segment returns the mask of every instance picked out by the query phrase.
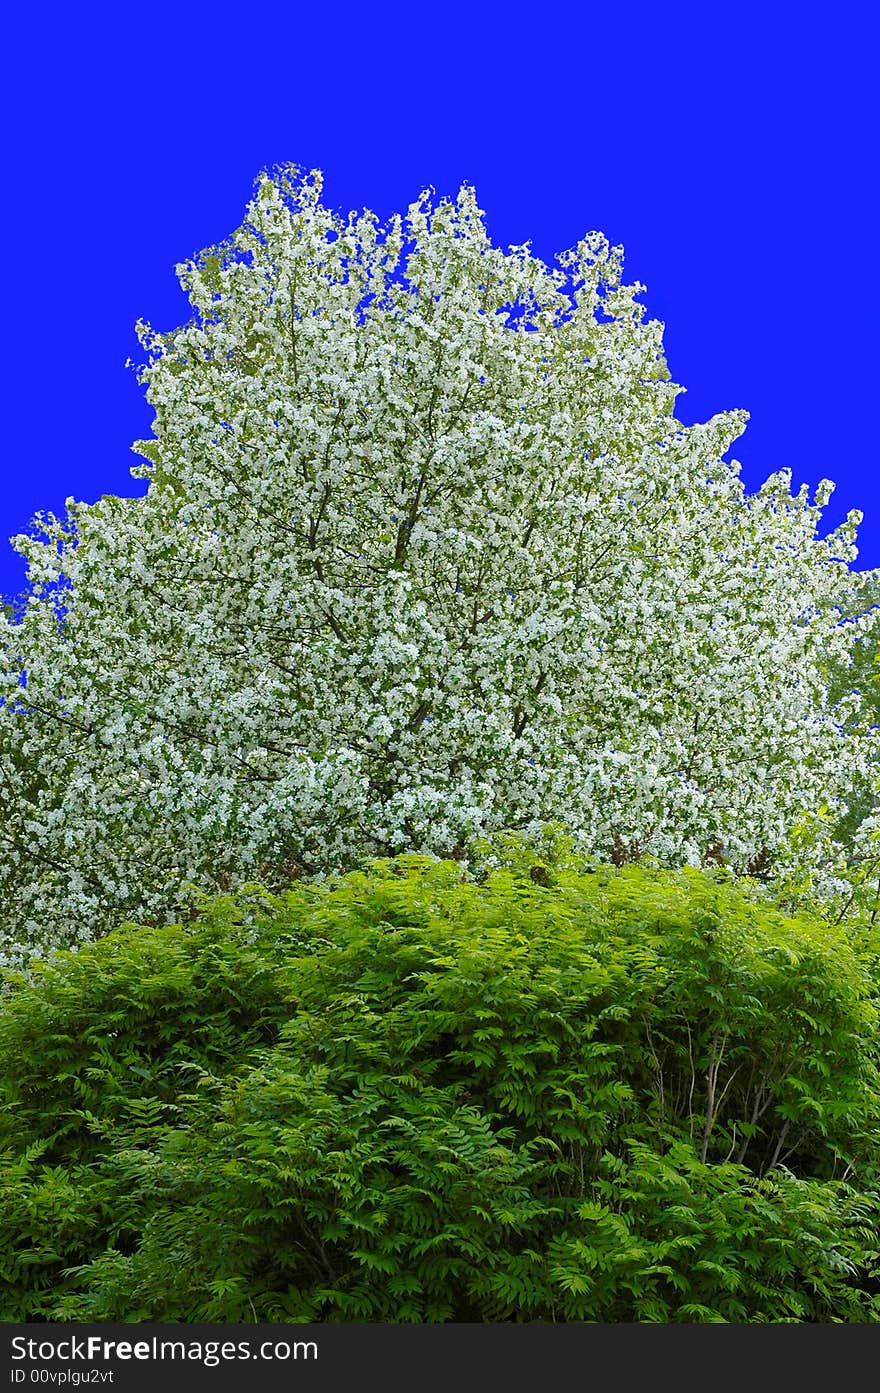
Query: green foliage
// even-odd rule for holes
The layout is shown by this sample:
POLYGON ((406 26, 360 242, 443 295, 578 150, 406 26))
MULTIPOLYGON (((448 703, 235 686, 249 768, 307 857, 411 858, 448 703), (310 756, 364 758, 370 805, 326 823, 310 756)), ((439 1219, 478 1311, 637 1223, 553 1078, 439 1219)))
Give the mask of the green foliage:
POLYGON ((721 874, 658 872, 635 866, 589 873, 519 857, 476 884, 454 863, 405 856, 331 883, 208 901, 190 922, 163 928, 125 926, 11 986, 0 1013, 0 1311, 6 1319, 272 1321, 877 1321, 877 1169, 880 1099, 873 958, 837 928, 783 914, 721 874))
MULTIPOLYGON (((850 875, 856 890, 856 900, 874 907, 877 895, 880 861, 875 848, 866 855, 866 847, 857 845, 860 826, 877 811, 876 749, 866 767, 856 773, 846 810, 835 828, 835 836, 845 849, 850 866, 850 875), (868 882, 872 896, 858 894, 863 882, 868 882)), ((858 692, 862 707, 857 718, 850 718, 850 727, 868 730, 880 728, 880 644, 873 627, 868 626, 858 634, 846 661, 832 660, 824 663, 831 701, 837 703, 849 692, 858 692)), ((860 587, 844 606, 844 621, 851 625, 860 614, 877 610, 880 605, 880 582, 860 576, 860 587)))

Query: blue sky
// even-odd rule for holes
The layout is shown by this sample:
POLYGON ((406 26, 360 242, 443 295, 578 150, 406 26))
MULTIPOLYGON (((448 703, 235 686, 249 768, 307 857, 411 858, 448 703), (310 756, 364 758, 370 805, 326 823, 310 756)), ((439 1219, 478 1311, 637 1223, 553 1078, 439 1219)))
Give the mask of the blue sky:
POLYGON ((0 592, 11 597, 24 585, 24 565, 5 540, 41 509, 61 511, 65 499, 142 491, 129 476, 131 440, 149 434, 150 412, 126 359, 141 357, 132 326, 139 316, 168 329, 187 317, 172 266, 238 226, 259 169, 285 160, 324 170, 328 202, 390 214, 431 184, 442 194, 472 181, 498 244, 531 242, 546 259, 595 227, 625 247, 627 279, 645 282, 648 313, 666 323, 666 350, 673 377, 688 389, 677 412, 687 422, 736 406, 751 411, 751 425, 733 451, 751 488, 777 468, 791 467, 796 485, 829 476, 839 485, 825 517, 834 524, 853 506, 865 511, 858 566, 880 566, 880 486, 877 473, 878 225, 875 201, 878 104, 870 95, 880 54, 877 5, 642 3, 533 5, 447 0, 435 5, 263 0, 257 5, 128 0, 125 4, 23 5, 4 23, 2 260, 5 331, 0 338, 4 457, 0 473, 0 592))

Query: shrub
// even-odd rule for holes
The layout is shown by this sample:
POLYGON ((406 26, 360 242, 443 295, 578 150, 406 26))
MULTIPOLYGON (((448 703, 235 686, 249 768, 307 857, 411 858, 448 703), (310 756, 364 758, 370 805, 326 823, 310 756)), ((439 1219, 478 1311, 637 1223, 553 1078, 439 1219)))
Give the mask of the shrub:
POLYGON ((0 1307, 7 1319, 242 1321, 876 1321, 876 1168, 879 1134, 875 987, 866 957, 840 929, 783 914, 722 876, 629 867, 590 874, 540 865, 501 868, 477 884, 455 863, 405 856, 330 884, 299 885, 279 897, 252 892, 205 902, 193 921, 165 928, 125 926, 11 986, 0 1017, 2 1183, 0 1307))

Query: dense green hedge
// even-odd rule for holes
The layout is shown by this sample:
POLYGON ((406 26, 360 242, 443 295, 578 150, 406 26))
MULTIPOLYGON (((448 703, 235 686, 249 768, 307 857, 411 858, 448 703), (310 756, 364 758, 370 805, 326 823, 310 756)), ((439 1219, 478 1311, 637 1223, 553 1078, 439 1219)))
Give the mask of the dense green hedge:
POLYGON ((124 926, 12 988, 0 1006, 0 1311, 6 1319, 275 1321, 312 1320, 864 1321, 880 1319, 877 1242, 880 1100, 874 971, 847 935, 814 921, 789 919, 723 878, 631 868, 591 874, 524 866, 472 884, 456 863, 402 858, 329 886, 301 884, 280 898, 254 893, 208 902, 190 923, 161 928, 124 926))

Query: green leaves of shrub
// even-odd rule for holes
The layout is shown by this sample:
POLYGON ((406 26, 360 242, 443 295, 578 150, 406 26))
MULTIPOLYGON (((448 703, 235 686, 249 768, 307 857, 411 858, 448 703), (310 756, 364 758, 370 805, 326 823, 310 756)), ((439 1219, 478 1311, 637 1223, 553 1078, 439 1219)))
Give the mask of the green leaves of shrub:
POLYGON ((863 958, 843 932, 807 919, 791 920, 725 878, 628 868, 591 874, 513 866, 476 885, 456 864, 406 856, 326 884, 207 902, 194 922, 158 929, 124 927, 11 988, 0 1012, 0 1137, 4 1197, 0 1220, 0 1307, 7 1319, 145 1320, 448 1320, 753 1321, 876 1320, 876 1160, 880 1135, 875 984, 863 958))

